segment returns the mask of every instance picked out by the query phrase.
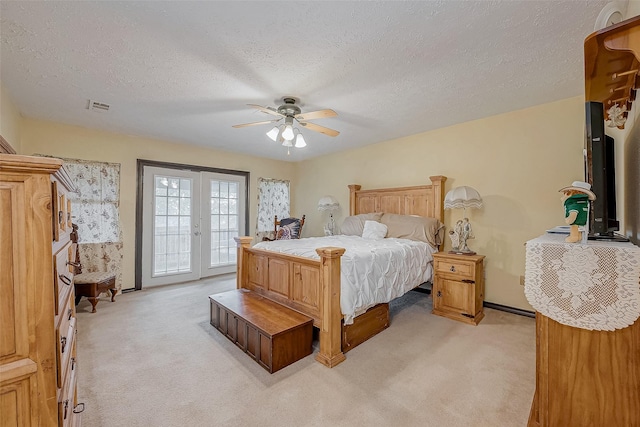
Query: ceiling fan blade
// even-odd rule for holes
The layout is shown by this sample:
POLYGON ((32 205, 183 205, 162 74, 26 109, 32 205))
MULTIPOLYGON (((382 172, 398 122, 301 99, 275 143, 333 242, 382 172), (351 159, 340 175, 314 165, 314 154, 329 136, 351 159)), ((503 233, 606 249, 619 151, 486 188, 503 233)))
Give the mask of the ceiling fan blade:
POLYGON ((259 110, 265 113, 281 117, 284 117, 284 115, 278 112, 274 109, 268 107, 264 107, 259 105, 253 104, 246 104, 251 107, 259 110))
POLYGON ((255 122, 243 124, 234 125, 231 127, 235 128, 239 128, 257 125, 267 124, 277 122, 281 120, 282 119, 273 119, 275 120, 271 120, 265 121, 255 122))
POLYGON ((300 125, 311 130, 322 133, 329 136, 333 137, 338 136, 340 132, 329 128, 318 125, 313 123, 303 122, 299 122, 300 125))
POLYGON ((333 110, 329 109, 321 110, 303 113, 298 114, 294 116, 298 121, 304 121, 322 118, 336 117, 337 113, 333 110))

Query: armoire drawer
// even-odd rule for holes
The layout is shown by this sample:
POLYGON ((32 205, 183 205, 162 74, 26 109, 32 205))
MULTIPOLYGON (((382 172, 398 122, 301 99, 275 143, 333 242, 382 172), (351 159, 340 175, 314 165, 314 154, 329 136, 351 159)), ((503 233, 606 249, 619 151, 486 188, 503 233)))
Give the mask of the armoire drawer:
MULTIPOLYGON (((68 310, 68 315, 62 316, 59 326, 56 328, 57 366, 57 383, 58 387, 61 387, 67 374, 67 370, 70 364, 70 360, 72 356, 75 343, 75 332, 76 319, 73 315, 72 310, 68 310)), ((73 302, 70 298, 69 302, 72 304, 73 302)))
POLYGON ((54 294, 57 295, 57 303, 55 306, 55 313, 57 317, 62 311, 69 297, 70 293, 73 288, 73 274, 70 270, 68 263, 75 260, 75 252, 73 260, 68 257, 72 254, 74 248, 73 244, 70 242, 54 255, 54 294))
POLYGON ((67 376, 62 389, 59 390, 58 413, 58 426, 71 426, 73 418, 76 398, 76 369, 73 369, 67 376))

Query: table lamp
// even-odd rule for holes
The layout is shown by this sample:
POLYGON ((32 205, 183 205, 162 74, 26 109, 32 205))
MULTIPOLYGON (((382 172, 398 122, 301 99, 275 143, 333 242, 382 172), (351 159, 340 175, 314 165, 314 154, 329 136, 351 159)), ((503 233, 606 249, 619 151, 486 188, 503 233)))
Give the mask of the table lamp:
POLYGON ((333 216, 333 212, 339 209, 339 204, 337 200, 332 196, 323 196, 318 202, 318 211, 329 211, 329 221, 325 229, 325 235, 332 235, 336 232, 335 227, 335 222, 333 216))
POLYGON ((444 209, 463 209, 463 218, 457 221, 453 229, 449 231, 449 235, 452 241, 452 249, 450 253, 469 255, 475 255, 474 251, 470 250, 467 244, 467 240, 474 237, 470 223, 466 215, 466 208, 482 208, 482 199, 477 190, 468 186, 462 186, 451 189, 446 195, 444 202, 444 209))

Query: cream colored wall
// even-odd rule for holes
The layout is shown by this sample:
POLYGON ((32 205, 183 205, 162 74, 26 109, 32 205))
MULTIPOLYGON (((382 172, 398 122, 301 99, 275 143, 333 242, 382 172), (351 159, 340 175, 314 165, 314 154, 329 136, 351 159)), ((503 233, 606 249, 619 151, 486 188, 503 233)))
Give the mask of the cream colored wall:
MULTIPOLYGON (((467 210, 476 238, 469 243, 472 249, 487 256, 485 301, 531 310, 520 284, 520 276, 524 274, 525 242, 544 233, 547 228, 563 224, 564 214, 558 190, 573 181, 583 179, 584 98, 577 97, 483 119, 298 163, 294 197, 298 214, 306 214, 305 236, 321 235, 326 218, 317 209, 316 204, 321 195, 330 194, 339 199, 341 210, 336 218, 339 225, 348 213, 348 184, 361 184, 363 189, 428 184, 430 175, 444 175, 448 177, 445 187, 447 191, 456 186, 467 185, 476 188, 483 198, 484 206, 481 210, 467 210)), ((445 223, 448 229, 463 214, 459 210, 445 211, 445 223)), ((445 251, 451 247, 447 238, 445 251)))
POLYGON ((0 134, 13 148, 17 153, 21 154, 20 121, 21 119, 20 114, 13 101, 0 81, 0 134))
MULTIPOLYGON (((133 287, 134 259, 136 158, 250 171, 251 175, 250 196, 250 231, 255 228, 256 206, 255 193, 257 178, 261 176, 292 180, 292 214, 307 215, 303 236, 321 235, 326 217, 317 211, 316 202, 322 195, 330 194, 339 199, 342 208, 335 216, 339 225, 348 212, 348 184, 357 183, 369 188, 415 185, 427 182, 429 175, 447 175, 446 190, 462 185, 470 185, 479 190, 484 200, 484 209, 468 211, 477 238, 469 243, 473 249, 486 256, 486 301, 530 310, 518 278, 524 274, 524 242, 543 233, 549 227, 562 224, 563 214, 557 189, 583 176, 582 151, 584 136, 584 99, 578 97, 390 141, 294 164, 193 147, 187 148, 178 144, 29 119, 21 119, 22 154, 36 153, 122 163, 121 209, 125 258, 123 269, 124 288, 133 287)), ((445 223, 448 227, 463 215, 460 211, 445 211, 445 223)), ((627 144, 626 152, 638 150, 640 135, 634 144, 627 144)), ((447 238, 445 250, 449 250, 450 242, 447 238)), ((637 199, 631 206, 639 206, 637 199)))
POLYGON ((632 17, 640 15, 640 1, 638 0, 629 0, 626 11, 625 18, 626 19, 632 18, 632 17))
POLYGON ((44 154, 63 157, 121 163, 120 211, 123 236, 124 263, 123 268, 123 289, 134 288, 135 219, 136 199, 136 160, 141 159, 230 169, 250 172, 250 187, 249 191, 250 209, 250 232, 255 229, 255 219, 257 215, 257 205, 256 190, 258 177, 266 177, 291 180, 295 182, 295 165, 291 163, 176 144, 158 140, 129 136, 72 126, 29 119, 24 119, 22 130, 22 153, 27 154, 44 154))

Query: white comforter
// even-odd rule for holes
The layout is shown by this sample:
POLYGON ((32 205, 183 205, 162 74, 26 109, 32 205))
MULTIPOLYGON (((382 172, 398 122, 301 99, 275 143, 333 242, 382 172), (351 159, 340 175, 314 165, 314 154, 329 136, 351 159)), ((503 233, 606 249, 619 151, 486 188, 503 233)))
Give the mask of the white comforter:
POLYGON ((254 248, 274 251, 316 259, 320 258, 315 249, 330 246, 345 248, 345 252, 341 259, 341 309, 346 324, 353 324, 353 318, 379 303, 385 303, 404 294, 419 284, 432 279, 432 254, 437 251, 430 244, 405 239, 387 238, 380 240, 371 240, 356 236, 337 235, 339 236, 318 237, 257 243, 254 248))

